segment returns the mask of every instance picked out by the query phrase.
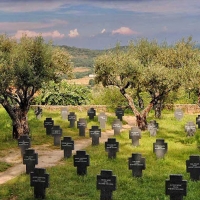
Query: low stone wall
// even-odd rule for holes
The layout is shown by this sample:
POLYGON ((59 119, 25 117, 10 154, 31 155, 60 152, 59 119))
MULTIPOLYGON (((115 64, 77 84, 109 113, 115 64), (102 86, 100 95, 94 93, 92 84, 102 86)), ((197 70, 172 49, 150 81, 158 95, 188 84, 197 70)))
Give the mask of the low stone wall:
POLYGON ((166 104, 165 107, 167 109, 173 110, 178 109, 178 108, 183 110, 183 112, 192 114, 192 113, 196 114, 194 113, 200 113, 200 107, 196 104, 166 104))

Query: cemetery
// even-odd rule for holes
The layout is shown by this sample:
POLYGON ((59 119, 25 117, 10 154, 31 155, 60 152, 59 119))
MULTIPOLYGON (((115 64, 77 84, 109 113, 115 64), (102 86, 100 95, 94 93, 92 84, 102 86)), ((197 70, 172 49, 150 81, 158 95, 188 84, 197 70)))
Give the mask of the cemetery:
MULTIPOLYGON (((2 200, 11 199, 15 196, 20 199, 66 199, 84 199, 117 200, 124 199, 165 200, 194 199, 200 195, 199 189, 200 185, 200 154, 196 139, 200 132, 196 119, 199 115, 195 113, 191 114, 184 113, 182 119, 177 119, 173 111, 169 110, 165 110, 162 118, 156 120, 156 125, 153 112, 150 112, 148 122, 155 125, 157 131, 155 135, 151 135, 148 130, 142 131, 133 124, 134 118, 130 123, 130 114, 125 112, 122 121, 118 119, 114 112, 107 112, 103 113, 101 109, 95 108, 97 117, 100 113, 105 120, 105 126, 101 129, 98 117, 90 118, 88 116, 87 109, 81 112, 75 108, 68 111, 68 117, 72 113, 76 113, 76 120, 74 126, 70 126, 70 121, 68 121, 66 115, 64 120, 61 112, 57 109, 52 110, 43 108, 43 114, 41 118, 37 118, 34 113, 34 109, 31 109, 29 114, 30 126, 33 131, 29 137, 20 137, 17 142, 6 138, 0 138, 19 154, 18 158, 22 164, 23 172, 10 180, 0 184, 0 195, 2 200), (53 166, 40 167, 40 153, 36 146, 48 145, 49 150, 59 152, 60 160, 53 166), (185 128, 193 122, 192 127, 192 131, 196 127, 195 132, 187 135, 185 128), (83 149, 77 148, 80 141, 85 140, 85 145, 83 149), (101 136, 107 136, 106 140, 102 143, 101 136), (51 132, 46 134, 46 129, 49 125, 53 127, 47 130, 51 132), (115 127, 119 128, 116 135, 115 127), (80 129, 83 125, 84 129, 80 129)), ((6 156, 8 148, 2 145, 2 156, 6 156)), ((0 180, 6 168, 3 170, 0 163, 0 180)), ((8 117, 6 113, 1 109, 1 115, 8 117)), ((7 165, 7 170, 12 169, 12 163, 11 166, 7 165)))

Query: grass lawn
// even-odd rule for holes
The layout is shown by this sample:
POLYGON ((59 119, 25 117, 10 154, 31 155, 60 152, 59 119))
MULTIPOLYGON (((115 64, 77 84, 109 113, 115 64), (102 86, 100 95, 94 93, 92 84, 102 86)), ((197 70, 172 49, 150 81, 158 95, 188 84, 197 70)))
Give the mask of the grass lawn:
MULTIPOLYGON (((197 114, 191 115, 185 115, 181 121, 176 120, 172 111, 164 111, 161 119, 156 120, 159 124, 159 129, 155 137, 150 137, 148 130, 142 133, 139 147, 133 147, 129 138, 129 129, 125 130, 118 135, 113 137, 119 142, 119 150, 115 159, 109 159, 108 154, 105 150, 104 143, 97 146, 90 146, 85 149, 90 158, 90 165, 87 169, 87 175, 83 176, 78 176, 75 168, 73 165, 73 157, 66 159, 58 166, 45 169, 50 176, 50 186, 46 190, 46 200, 96 200, 100 199, 100 191, 96 189, 97 175, 101 174, 101 170, 112 170, 113 175, 115 175, 117 180, 116 189, 113 193, 113 200, 166 200, 170 197, 165 195, 165 181, 169 179, 169 174, 181 174, 184 180, 187 180, 187 195, 184 199, 192 200, 199 199, 200 193, 200 181, 195 182, 190 180, 190 175, 186 171, 186 160, 188 160, 190 155, 199 155, 199 151, 194 137, 187 137, 184 128, 185 124, 189 121, 195 122, 197 114), (141 178, 136 178, 132 176, 132 171, 128 169, 128 159, 134 153, 140 153, 146 161, 146 167, 141 178), (153 144, 158 138, 163 138, 168 145, 168 151, 163 159, 157 159, 153 151, 153 144)), ((55 125, 59 125, 63 130, 63 136, 71 136, 73 140, 78 140, 82 138, 78 136, 76 128, 72 129, 68 128, 69 122, 61 120, 60 111, 54 111, 44 110, 42 118, 39 120, 35 118, 33 110, 30 110, 29 117, 29 121, 31 132, 32 145, 51 144, 53 149, 52 137, 45 135, 45 130, 43 126, 43 122, 46 117, 52 117, 55 125)), ((30 200, 34 199, 33 194, 33 189, 30 185, 30 179, 29 175, 23 174, 0 186, 0 200, 30 200)), ((9 118, 3 109, 0 109, 0 113, 3 118, 0 122, 0 143, 1 157, 10 148, 17 148, 17 142, 11 138, 12 128, 9 118)), ((88 119, 88 129, 93 125, 98 125, 97 118, 93 121, 88 119)), ((111 127, 111 123, 115 118, 114 112, 112 117, 108 116, 107 127, 111 127)), ((87 113, 81 112, 77 112, 77 119, 83 117, 88 118, 87 113)), ((150 113, 148 121, 153 120, 153 113, 150 113)), ((200 134, 200 130, 197 128, 196 135, 200 134)), ((86 135, 89 139, 88 130, 86 135)), ((7 163, 3 163, 2 167, 7 163)), ((1 170, 1 162, 0 167, 1 170)))

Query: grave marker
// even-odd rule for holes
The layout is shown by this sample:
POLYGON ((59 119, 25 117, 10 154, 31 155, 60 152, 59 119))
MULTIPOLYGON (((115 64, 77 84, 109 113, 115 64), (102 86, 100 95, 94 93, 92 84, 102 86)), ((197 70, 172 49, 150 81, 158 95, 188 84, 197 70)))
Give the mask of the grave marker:
POLYGON ((199 114, 197 118, 196 116, 196 124, 198 125, 198 129, 200 129, 200 116, 199 114))
POLYGON ((133 153, 131 158, 128 158, 128 162, 129 170, 132 170, 132 175, 135 177, 142 177, 142 170, 145 170, 146 166, 145 158, 143 158, 142 159, 141 154, 137 153, 133 153))
POLYGON ((82 118, 79 118, 79 121, 77 121, 77 127, 79 130, 79 136, 85 136, 85 130, 87 127, 87 123, 86 119, 82 118))
POLYGON ((75 113, 74 112, 70 112, 68 116, 68 120, 70 123, 69 127, 72 128, 76 127, 75 126, 75 122, 77 119, 77 117, 75 113))
POLYGON ((101 191, 100 196, 100 200, 112 200, 112 192, 116 190, 116 176, 113 175, 111 170, 101 170, 101 174, 99 175, 97 175, 97 190, 100 190, 101 191))
POLYGON ((108 158, 116 158, 116 152, 120 151, 119 150, 119 142, 116 142, 116 138, 108 138, 107 142, 105 142, 105 149, 107 153, 108 151, 108 158))
POLYGON ((139 139, 141 139, 141 130, 137 127, 132 127, 130 131, 129 132, 129 139, 132 139, 132 145, 135 146, 139 146, 139 139))
POLYGON ((88 115, 90 120, 94 119, 94 116, 96 116, 96 110, 94 108, 90 108, 87 112, 87 116, 88 115))
POLYGON ((54 125, 54 120, 51 119, 53 118, 46 118, 46 120, 44 120, 44 128, 46 128, 46 135, 51 135, 51 130, 54 125))
POLYGON ((67 120, 68 118, 68 109, 66 108, 62 108, 61 111, 61 116, 63 120, 67 120))
POLYGON ((53 126, 51 130, 51 134, 54 138, 54 144, 55 146, 59 146, 60 144, 60 139, 62 135, 62 128, 61 130, 60 126, 53 126))
POLYGON ((72 137, 67 137, 67 136, 62 139, 64 140, 61 140, 61 150, 64 150, 64 158, 68 158, 72 156, 72 150, 74 150, 74 141, 70 138, 72 137))
POLYGON ((23 158, 23 154, 25 153, 25 150, 31 147, 31 143, 30 139, 28 135, 21 135, 18 140, 18 146, 20 147, 21 151, 21 155, 23 158))
POLYGON ((99 143, 99 139, 101 136, 101 129, 98 128, 98 126, 92 126, 91 130, 90 128, 89 130, 89 134, 91 138, 92 136, 92 145, 98 145, 99 143))
POLYGON ((98 116, 98 120, 100 123, 100 127, 101 129, 105 129, 106 122, 107 120, 107 115, 106 117, 105 113, 101 112, 98 116))
POLYGON ((189 174, 190 172, 190 177, 192 181, 196 181, 200 180, 200 156, 198 155, 193 155, 191 156, 190 156, 189 160, 186 160, 186 170, 189 174))
POLYGON ((121 107, 117 107, 119 108, 116 108, 115 115, 116 113, 117 119, 119 119, 121 122, 124 115, 124 111, 121 107))
POLYGON ((192 122, 187 122, 185 126, 185 132, 187 132, 187 135, 185 136, 194 136, 194 135, 196 131, 196 125, 192 122))
POLYGON ((88 167, 90 162, 89 157, 90 156, 86 154, 86 151, 80 150, 81 151, 76 151, 76 155, 73 156, 74 162, 74 166, 77 167, 77 174, 80 175, 86 175, 87 173, 87 165, 88 167))
POLYGON ((35 114, 37 119, 41 119, 42 113, 42 109, 39 107, 37 107, 35 111, 35 114))
POLYGON ((47 174, 45 169, 43 168, 35 168, 33 172, 30 173, 30 184, 33 188, 34 186, 34 197, 36 198, 40 198, 44 199, 45 197, 45 192, 46 188, 50 187, 49 186, 49 174, 47 174))
POLYGON ((35 168, 35 165, 39 164, 38 163, 38 154, 34 152, 36 151, 33 149, 26 149, 24 154, 23 157, 23 164, 27 165, 26 166, 26 174, 30 174, 30 172, 33 172, 35 168))
POLYGON ((156 136, 158 128, 159 128, 159 124, 154 120, 152 120, 148 123, 147 128, 150 133, 150 136, 156 136))
POLYGON ((181 120, 183 117, 183 111, 180 109, 176 109, 174 113, 174 115, 177 120, 181 120))
POLYGON ((113 123, 112 124, 112 128, 114 131, 114 135, 116 135, 120 134, 120 131, 122 127, 122 121, 121 123, 120 119, 115 119, 113 123))
POLYGON ((164 156, 167 152, 168 148, 168 144, 164 142, 164 139, 156 139, 156 143, 153 143, 153 151, 156 155, 157 158, 164 158, 164 156))
POLYGON ((182 180, 182 175, 178 175, 175 174, 171 175, 170 176, 170 180, 166 180, 165 185, 165 187, 166 195, 170 195, 170 200, 183 200, 183 196, 186 196, 187 190, 186 192, 187 186, 187 182, 186 180, 182 180))

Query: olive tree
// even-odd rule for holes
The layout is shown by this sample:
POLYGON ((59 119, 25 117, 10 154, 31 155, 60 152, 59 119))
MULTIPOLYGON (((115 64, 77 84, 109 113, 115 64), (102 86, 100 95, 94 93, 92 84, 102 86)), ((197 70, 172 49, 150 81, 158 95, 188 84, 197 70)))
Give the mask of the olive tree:
POLYGON ((30 38, 26 36, 24 36, 18 41, 5 35, 0 35, 0 103, 5 109, 9 115, 12 121, 13 125, 13 138, 17 139, 20 135, 25 134, 29 134, 29 129, 27 115, 30 108, 31 101, 32 101, 35 93, 42 87, 42 83, 46 83, 51 80, 58 81, 60 76, 64 73, 65 74, 71 75, 72 67, 70 60, 70 55, 65 51, 61 49, 53 47, 52 43, 45 43, 44 39, 40 36, 34 38, 30 38))

